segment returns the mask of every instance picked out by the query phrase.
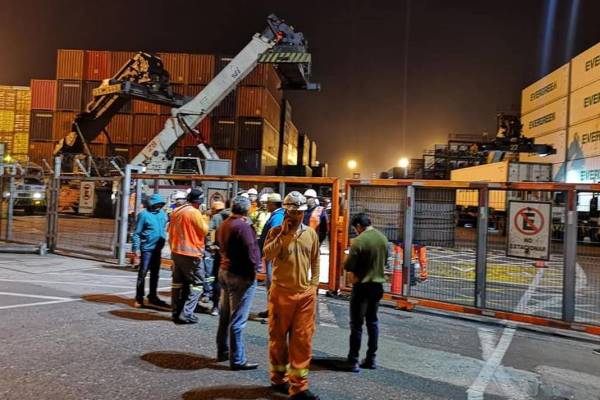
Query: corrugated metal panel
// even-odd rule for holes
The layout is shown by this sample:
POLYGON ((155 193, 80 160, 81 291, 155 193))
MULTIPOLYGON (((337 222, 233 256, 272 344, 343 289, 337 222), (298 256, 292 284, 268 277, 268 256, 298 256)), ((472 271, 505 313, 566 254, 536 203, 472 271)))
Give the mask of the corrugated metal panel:
POLYGON ((237 139, 237 147, 241 149, 252 149, 257 150, 262 149, 263 141, 263 119, 259 118, 250 118, 244 117, 239 119, 239 133, 237 139))
POLYGON ((215 56, 215 77, 219 73, 231 62, 233 58, 229 56, 215 56))
POLYGON ((568 160, 572 160, 598 156, 600 156, 600 118, 569 127, 568 136, 568 160))
POLYGON ((89 147, 90 151, 94 156, 99 157, 106 157, 108 154, 108 148, 106 144, 101 144, 91 143, 93 144, 89 144, 89 147))
POLYGON ((284 124, 285 129, 283 137, 283 141, 284 143, 292 145, 293 147, 297 147, 298 145, 298 141, 299 133, 297 128, 293 122, 289 121, 284 124))
POLYGON ((130 160, 134 158, 144 149, 145 145, 133 145, 129 147, 130 151, 129 152, 129 158, 130 160))
POLYGON ((86 112, 88 104, 93 100, 93 89, 97 88, 101 83, 102 82, 92 81, 86 81, 83 83, 82 104, 82 110, 86 112))
POLYGON ((83 81, 67 80, 59 80, 57 84, 57 94, 56 109, 62 111, 80 111, 81 107, 83 92, 83 81))
POLYGON ((236 142, 236 121, 233 119, 213 118, 211 137, 210 143, 211 143, 213 147, 227 149, 234 149, 236 142))
POLYGON ((160 112, 161 106, 157 104, 154 104, 139 100, 132 100, 132 110, 134 114, 159 114, 160 112))
MULTIPOLYGON (((212 123, 211 118, 207 116, 200 123, 195 129, 201 133, 203 137, 206 142, 210 143, 211 137, 212 123)), ((196 145, 196 141, 194 137, 190 135, 186 135, 179 144, 180 146, 185 147, 191 147, 196 145)))
POLYGON ((191 84, 206 84, 211 81, 215 74, 215 59, 214 55, 191 54, 189 57, 189 73, 188 82, 191 84))
POLYGON ((600 116, 600 80, 571 93, 570 99, 570 111, 569 124, 574 125, 600 116))
POLYGON ((30 114, 28 111, 27 113, 17 112, 16 114, 15 112, 15 117, 14 128, 15 132, 23 133, 29 133, 30 129, 30 114))
POLYGON ((101 132, 98 136, 91 141, 92 144, 108 144, 108 140, 105 135, 104 132, 101 132))
POLYGON ((297 161, 298 165, 309 165, 310 145, 310 141, 307 135, 301 133, 298 138, 298 159, 297 161))
POLYGON ((290 144, 287 144, 287 155, 288 155, 287 159, 287 163, 284 161, 283 163, 286 165, 297 165, 298 161, 298 150, 297 146, 294 146, 290 144))
POLYGON ((568 94, 569 64, 566 64, 529 86, 522 91, 521 110, 522 116, 538 108, 564 97, 568 94))
POLYGON ((15 111, 16 105, 16 92, 12 87, 8 86, 0 86, 0 110, 6 110, 15 111))
POLYGON ((84 80, 101 80, 110 78, 111 67, 110 69, 111 53, 108 51, 85 51, 85 57, 84 80))
POLYGON ((54 142, 49 142, 43 141, 45 142, 30 141, 29 146, 29 154, 31 161, 36 163, 41 164, 42 159, 46 159, 49 162, 51 162, 54 148, 55 144, 54 142))
POLYGON ((17 88, 15 90, 16 96, 16 100, 15 111, 29 114, 31 107, 31 90, 28 88, 17 88))
POLYGON ((552 145, 556 150, 556 154, 543 157, 535 154, 520 153, 520 161, 524 162, 543 163, 561 163, 565 161, 566 156, 567 136, 566 131, 563 130, 534 138, 534 144, 545 144, 552 145))
POLYGON ((253 86, 264 87, 271 93, 278 103, 281 102, 283 91, 280 89, 281 85, 281 81, 273 66, 269 64, 259 64, 247 77, 242 80, 241 85, 244 86, 253 86))
POLYGON ((57 80, 40 80, 34 79, 30 81, 31 93, 31 108, 38 110, 56 110, 56 96, 57 80))
POLYGON ((159 132, 159 117, 156 115, 146 115, 140 114, 138 115, 133 115, 133 123, 132 144, 141 145, 145 145, 149 143, 159 132))
POLYGON ((587 85, 600 79, 600 43, 599 43, 572 59, 571 64, 571 91, 577 90, 587 85))
POLYGON ((199 85, 193 84, 195 85, 189 84, 191 85, 186 85, 184 91, 184 95, 190 97, 194 97, 203 90, 206 86, 207 85, 199 85))
POLYGON ((283 113, 283 117, 285 122, 291 122, 292 120, 292 109, 291 104, 288 100, 284 100, 282 101, 283 113))
POLYGON ((566 129, 567 125, 567 98, 564 98, 547 105, 521 117, 521 121, 523 125, 523 134, 527 137, 535 137, 556 131, 566 129))
POLYGON ((72 123, 76 115, 76 112, 58 111, 54 113, 53 128, 53 140, 59 140, 63 138, 71 132, 72 123))
POLYGON ((239 90, 237 105, 237 116, 242 117, 260 117, 264 118, 274 126, 279 128, 281 114, 280 107, 275 99, 265 88, 255 87, 241 87, 239 90))
POLYGON ((112 143, 119 144, 131 144, 133 125, 133 116, 125 114, 116 114, 111 120, 106 129, 108 132, 112 143))
POLYGON ((113 77, 129 60, 135 56, 136 52, 124 51, 113 51, 110 53, 109 72, 109 77, 113 77))
POLYGON ((36 140, 49 141, 53 140, 53 121, 54 117, 53 113, 48 111, 32 110, 31 114, 30 123, 30 136, 31 140, 36 140))
POLYGON ((312 166, 316 164, 317 158, 317 146, 316 141, 311 141, 310 146, 310 154, 309 161, 310 161, 309 165, 312 166))
POLYGON ((237 153, 235 150, 219 149, 215 149, 215 151, 221 160, 222 159, 227 159, 231 160, 231 164, 232 172, 235 173, 236 169, 236 157, 237 153))
POLYGON ((13 132, 14 130, 15 116, 15 112, 14 111, 4 110, 0 110, 0 132, 13 132))
POLYGON ((131 159, 129 158, 130 148, 127 146, 116 146, 111 150, 109 147, 109 155, 119 156, 123 158, 124 160, 128 161, 131 159))
POLYGON ((0 132, 0 143, 4 144, 4 149, 5 153, 9 154, 12 153, 13 143, 13 137, 14 133, 12 132, 9 133, 5 132, 0 132))
POLYGON ((232 118, 236 116, 237 91, 238 90, 233 90, 230 94, 226 96, 218 106, 213 109, 211 115, 215 117, 228 117, 232 118))
POLYGON ((261 159, 262 151, 258 150, 241 150, 237 152, 236 167, 236 175, 261 175, 261 159))
MULTIPOLYGON (((185 95, 185 92, 186 86, 181 84, 174 84, 172 85, 171 86, 174 94, 185 95)), ((164 115, 171 115, 171 108, 173 107, 167 106, 160 106, 160 113, 164 115)))
POLYGON ((85 53, 83 50, 71 50, 59 49, 57 55, 57 79, 62 80, 83 80, 84 63, 85 53))
POLYGON ((182 53, 158 53, 158 56, 162 59, 164 67, 169 73, 171 83, 185 84, 188 82, 189 60, 189 55, 182 53))
POLYGON ((13 139, 12 154, 27 154, 29 146, 29 132, 15 132, 13 139))

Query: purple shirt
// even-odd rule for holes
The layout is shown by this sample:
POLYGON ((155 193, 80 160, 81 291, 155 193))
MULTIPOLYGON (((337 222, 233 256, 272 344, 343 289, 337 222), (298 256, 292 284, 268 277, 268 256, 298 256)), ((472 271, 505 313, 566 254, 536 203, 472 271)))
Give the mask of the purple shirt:
POLYGON ((261 258, 255 233, 244 217, 233 214, 220 225, 217 231, 217 238, 220 245, 220 253, 221 257, 220 268, 249 279, 255 279, 256 273, 261 267, 261 258))

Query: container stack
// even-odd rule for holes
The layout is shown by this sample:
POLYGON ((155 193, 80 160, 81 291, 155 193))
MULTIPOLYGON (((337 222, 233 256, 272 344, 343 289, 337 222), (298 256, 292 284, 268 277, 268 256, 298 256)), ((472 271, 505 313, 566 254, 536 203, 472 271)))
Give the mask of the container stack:
POLYGON ((0 155, 7 161, 13 161, 23 162, 27 161, 29 134, 31 99, 30 89, 28 87, 12 86, 0 86, 0 143, 4 144, 4 154, 0 155))
MULTIPOLYGON (((297 164, 298 131, 291 119, 291 105, 282 99, 281 82, 274 68, 270 65, 260 64, 197 128, 221 157, 231 159, 234 173, 251 175, 274 174, 283 153, 285 158, 281 164, 297 164), (285 145, 283 152, 280 143, 285 145)), ((56 142, 70 132, 72 121, 78 113, 83 112, 93 98, 92 91, 105 79, 112 77, 136 53, 123 51, 115 52, 105 51, 59 50, 57 57, 57 69, 56 80, 32 80, 32 122, 30 152, 31 158, 39 161, 44 158, 49 159, 56 142)), ((174 123, 170 120, 171 112, 169 107, 134 100, 120 110, 107 127, 108 137, 101 135, 89 145, 94 156, 121 156, 126 159, 132 159, 158 133, 166 123, 174 123)), ((212 55, 171 53, 158 53, 169 73, 174 92, 191 97, 196 96, 231 59, 212 55)), ((177 145, 176 156, 200 156, 194 137, 187 137, 177 145)))

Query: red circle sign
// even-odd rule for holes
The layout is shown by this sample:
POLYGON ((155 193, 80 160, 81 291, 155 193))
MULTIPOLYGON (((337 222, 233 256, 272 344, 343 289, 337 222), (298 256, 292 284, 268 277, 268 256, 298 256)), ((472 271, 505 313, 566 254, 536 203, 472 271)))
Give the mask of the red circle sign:
POLYGON ((544 217, 540 211, 534 208, 526 207, 519 210, 516 214, 514 218, 514 224, 517 230, 522 234, 530 236, 536 235, 541 232, 544 226, 545 222, 544 217))

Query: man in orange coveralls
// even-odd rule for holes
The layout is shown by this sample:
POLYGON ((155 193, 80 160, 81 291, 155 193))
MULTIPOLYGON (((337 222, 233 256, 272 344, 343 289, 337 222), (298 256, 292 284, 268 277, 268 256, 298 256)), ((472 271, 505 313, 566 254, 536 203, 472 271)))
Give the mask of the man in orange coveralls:
POLYGON ((302 223, 304 212, 307 208, 306 199, 300 192, 294 191, 286 196, 283 203, 285 217, 282 225, 271 229, 266 239, 263 250, 265 258, 273 261, 273 272, 272 283, 269 293, 269 352, 271 368, 271 382, 273 389, 285 394, 290 394, 290 399, 301 400, 319 400, 308 388, 308 375, 312 351, 312 339, 315 328, 315 314, 319 276, 319 238, 315 231, 302 223))

